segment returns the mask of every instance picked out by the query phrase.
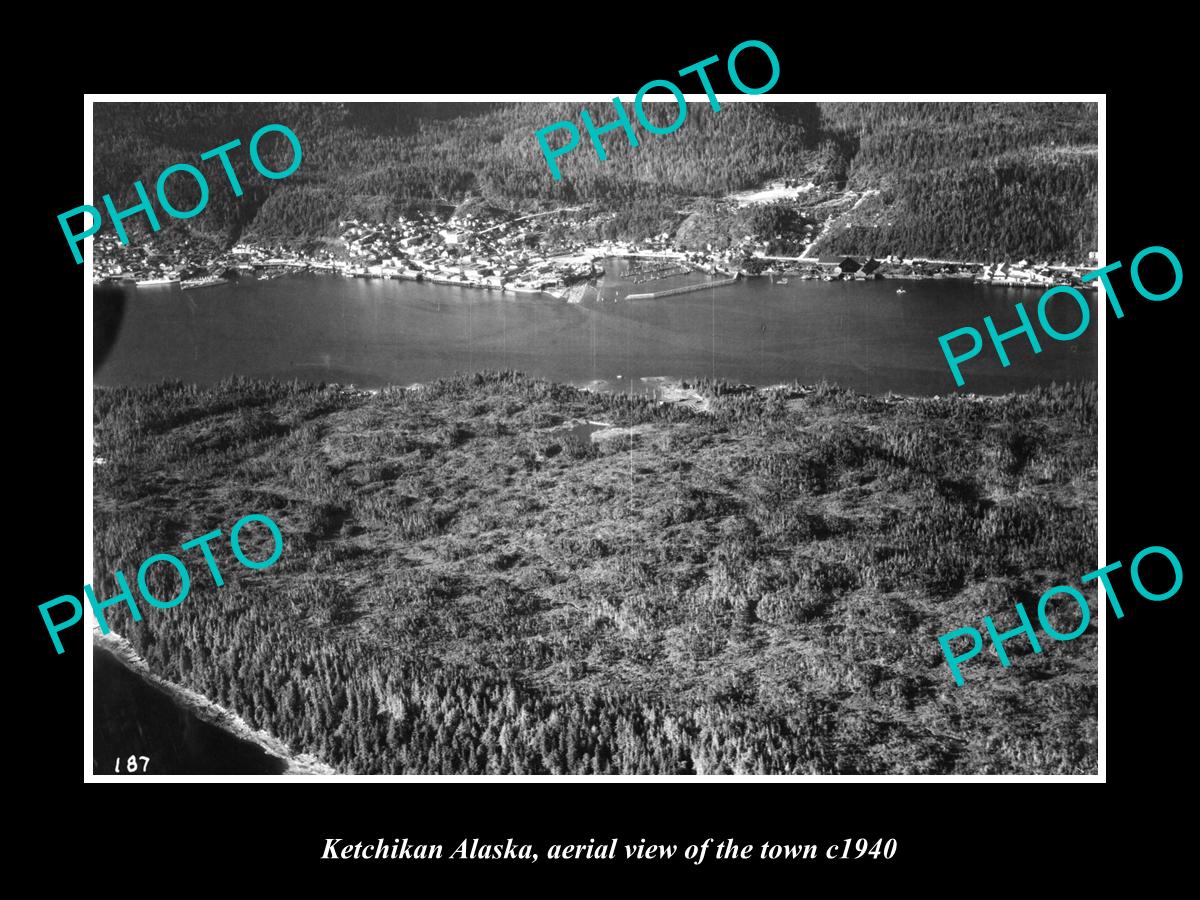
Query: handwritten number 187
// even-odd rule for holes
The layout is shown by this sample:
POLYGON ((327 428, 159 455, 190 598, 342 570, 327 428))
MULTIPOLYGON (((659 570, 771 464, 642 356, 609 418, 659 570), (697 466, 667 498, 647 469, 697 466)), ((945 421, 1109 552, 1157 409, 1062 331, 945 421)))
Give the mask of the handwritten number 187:
MULTIPOLYGON (((148 770, 149 756, 138 756, 130 755, 126 761, 126 771, 132 773, 138 772, 138 760, 142 760, 142 767, 140 771, 144 773, 148 770)), ((118 757, 115 762, 114 772, 120 773, 121 759, 118 757)))

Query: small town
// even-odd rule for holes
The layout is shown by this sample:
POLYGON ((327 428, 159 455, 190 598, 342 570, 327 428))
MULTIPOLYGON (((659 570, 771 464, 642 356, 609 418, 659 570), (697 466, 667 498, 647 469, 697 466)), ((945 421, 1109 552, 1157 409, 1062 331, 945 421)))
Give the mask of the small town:
MULTIPOLYGON (((806 235, 802 256, 768 256, 769 240, 749 236, 724 251, 681 249, 666 232, 641 241, 582 242, 565 228, 556 229, 554 239, 548 238, 548 225, 579 225, 563 221, 568 209, 509 218, 470 213, 446 218, 426 212, 391 222, 339 221, 339 236, 325 248, 304 252, 280 245, 239 242, 223 253, 188 235, 168 247, 148 236, 123 246, 112 233, 95 237, 95 281, 132 282, 146 287, 177 285, 186 290, 244 279, 264 279, 302 272, 367 278, 406 279, 519 294, 542 293, 571 302, 580 302, 583 286, 604 274, 598 260, 621 257, 651 261, 631 274, 635 284, 692 272, 724 277, 721 281, 693 286, 702 287, 731 283, 739 277, 770 276, 785 284, 790 276, 800 280, 847 280, 952 278, 1002 286, 1042 288, 1058 284, 1095 289, 1080 280, 1090 267, 1045 262, 985 263, 898 257, 868 258, 809 256, 820 235, 806 235)), ((628 295, 636 299, 680 292, 689 288, 676 288, 668 292, 628 295)))
MULTIPOLYGON (((500 778, 829 779, 1104 778, 1100 607, 1055 595, 1103 562, 1105 407, 1124 383, 1135 411, 1154 363, 1182 291, 1181 238, 1151 215, 1112 206, 1114 190, 1155 201, 1156 155, 1103 152, 1140 112, 1104 93, 957 94, 963 67, 938 66, 946 41, 911 42, 861 16, 844 39, 787 24, 792 92, 829 80, 834 93, 768 93, 771 59, 747 37, 779 18, 734 9, 714 50, 740 43, 748 96, 729 93, 733 64, 699 43, 674 50, 635 20, 605 29, 553 16, 563 39, 542 45, 527 36, 529 12, 497 17, 481 55, 438 33, 371 52, 353 27, 337 53, 296 58, 324 86, 344 73, 360 93, 289 89, 288 53, 253 57, 256 34, 237 34, 239 79, 268 78, 267 89, 232 93, 84 93, 84 172, 35 160, 32 181, 55 180, 33 209, 52 238, 55 270, 85 291, 85 578, 30 595, 43 654, 66 658, 79 638, 92 693, 83 758, 94 779, 500 778), (905 70, 930 54, 955 93, 904 93, 905 70), (836 85, 862 57, 863 76, 881 93, 839 94, 836 85), (541 93, 508 93, 507 67, 543 76, 541 93), (444 61, 407 74, 411 45, 438 46, 444 61), (1114 220, 1151 235, 1115 255, 1114 220), (559 84, 576 69, 596 77, 595 94, 559 84), (464 94, 437 93, 455 70, 468 75, 464 94), (1120 353, 1115 340, 1148 338, 1147 353, 1120 353), (684 101, 656 79, 687 75, 684 101)), ((611 820, 531 842, 502 815, 488 832, 449 809, 441 833, 414 832, 385 810, 379 834, 330 827, 300 841, 308 862, 385 858, 596 860, 701 862, 739 859, 888 861, 890 825, 805 834, 725 835, 724 818, 690 811, 688 846, 616 803, 611 820)), ((1170 556, 1143 565, 1150 588, 1170 593, 1170 556)), ((79 123, 77 98, 60 118, 79 123)))

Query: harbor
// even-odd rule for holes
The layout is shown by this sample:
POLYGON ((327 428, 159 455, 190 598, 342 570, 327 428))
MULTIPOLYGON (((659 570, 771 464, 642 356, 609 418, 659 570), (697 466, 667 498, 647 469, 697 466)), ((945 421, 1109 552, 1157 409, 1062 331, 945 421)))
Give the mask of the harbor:
MULTIPOLYGON (((1089 267, 1025 260, 987 263, 897 256, 817 258, 811 236, 800 256, 770 255, 771 241, 752 237, 720 250, 706 244, 703 250, 666 232, 635 241, 589 238, 568 229, 581 209, 569 208, 516 217, 472 211, 447 216, 420 212, 387 221, 342 220, 336 223, 336 235, 299 248, 244 239, 223 250, 190 237, 182 241, 148 237, 130 246, 121 245, 111 233, 95 237, 95 279, 157 289, 178 284, 184 291, 234 282, 261 281, 301 273, 371 279, 410 281, 487 290, 509 295, 542 294, 571 303, 580 303, 590 286, 600 297, 603 260, 627 260, 626 284, 651 289, 626 293, 629 299, 654 299, 688 293, 696 288, 678 282, 699 275, 752 278, 759 276, 820 282, 892 279, 962 280, 981 284, 1044 288, 1063 283, 1081 289, 1095 287, 1081 281, 1089 267)), ((624 299, 604 290, 605 300, 624 299)), ((732 282, 712 281, 705 286, 718 287, 732 282)))

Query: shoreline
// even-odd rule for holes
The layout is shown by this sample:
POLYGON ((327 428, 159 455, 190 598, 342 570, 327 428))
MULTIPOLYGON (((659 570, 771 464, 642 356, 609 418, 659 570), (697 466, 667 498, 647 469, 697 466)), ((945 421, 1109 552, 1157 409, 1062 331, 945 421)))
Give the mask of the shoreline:
POLYGON ((338 773, 334 769, 310 754, 293 754, 282 741, 266 732, 253 728, 239 716, 191 689, 157 675, 124 637, 114 632, 104 635, 100 634, 98 628, 93 628, 93 645, 108 651, 128 671, 165 692, 171 699, 201 720, 222 730, 234 737, 256 746, 285 764, 283 775, 297 774, 306 775, 333 775, 338 773))
MULTIPOLYGON (((648 259, 680 262, 699 272, 717 271, 727 277, 716 285, 707 284, 640 293, 629 293, 614 300, 651 299, 745 279, 783 277, 803 281, 936 281, 969 282, 972 286, 1046 289, 1062 284, 1072 285, 1079 290, 1098 291, 1096 281, 1077 284, 1069 277, 1045 281, 1009 277, 987 278, 972 269, 982 269, 984 264, 961 261, 913 260, 922 265, 952 265, 965 270, 951 273, 882 270, 878 276, 865 277, 835 273, 836 263, 804 258, 763 257, 786 265, 778 271, 753 271, 700 264, 689 260, 683 251, 652 251, 624 252, 591 246, 581 252, 547 257, 552 261, 563 263, 616 259, 648 259), (807 270, 787 269, 788 262, 806 265, 807 270)), ((594 288, 598 294, 606 276, 603 270, 595 277, 548 287, 531 287, 510 282, 488 283, 463 279, 459 276, 432 275, 425 273, 411 275, 390 267, 388 271, 370 272, 362 267, 338 269, 314 259, 297 258, 294 262, 268 267, 248 281, 252 283, 294 275, 304 275, 388 281, 407 281, 496 292, 511 300, 521 295, 544 295, 563 302, 580 303, 588 287, 594 288)), ((93 286, 108 284, 158 291, 239 284, 237 279, 212 279, 203 283, 155 280, 144 284, 124 275, 93 278, 93 286)))
MULTIPOLYGON (((698 377, 658 376, 638 376, 629 380, 643 383, 646 387, 632 395, 652 399, 657 405, 675 405, 703 413, 711 413, 715 395, 706 394, 695 388, 698 377)), ((829 387, 888 404, 927 401, 942 401, 956 398, 969 402, 997 402, 1013 395, 1027 393, 1037 388, 1003 393, 953 392, 927 395, 899 393, 890 389, 881 393, 867 393, 829 382, 829 387)), ((802 399, 815 393, 821 384, 792 384, 776 382, 766 385, 726 382, 732 389, 731 393, 758 393, 787 392, 789 400, 802 399)), ((527 376, 535 379, 568 386, 582 392, 599 394, 628 395, 628 391, 620 388, 617 382, 595 379, 585 382, 563 381, 535 376, 527 376)), ((439 378, 428 381, 374 388, 360 388, 353 384, 328 383, 330 387, 338 387, 350 394, 377 395, 386 390, 421 391, 439 378)), ((553 430, 567 424, 598 426, 603 430, 619 427, 613 423, 579 419, 572 422, 551 426, 546 430, 553 430)), ((1095 379, 1081 379, 1078 383, 1083 384, 1095 379)))
MULTIPOLYGON (((704 376, 632 376, 628 382, 639 382, 648 386, 632 395, 651 399, 659 405, 673 404, 706 413, 711 412, 713 396, 704 394, 694 387, 697 382, 708 379, 704 376)), ((1025 394, 1050 385, 1037 385, 1021 390, 1011 390, 1004 393, 989 393, 948 391, 931 394, 901 393, 891 389, 875 393, 862 391, 830 381, 826 383, 828 387, 885 403, 940 401, 956 398, 971 402, 999 401, 1011 396, 1025 394)), ((321 382, 327 387, 349 395, 375 396, 388 391, 420 392, 439 381, 453 380, 454 375, 406 383, 392 383, 371 387, 363 387, 351 382, 321 382)), ((631 394, 620 382, 601 378, 584 381, 563 380, 531 374, 517 370, 506 370, 530 379, 570 387, 581 392, 622 396, 631 394)), ((822 382, 806 384, 775 383, 759 385, 719 379, 731 389, 730 393, 750 393, 789 392, 789 399, 800 399, 816 393, 822 382)), ((165 378, 134 385, 94 385, 93 389, 100 391, 134 389, 140 390, 175 379, 165 378)), ((1098 382, 1095 378, 1067 379, 1061 384, 1098 382)), ((286 379, 237 376, 263 382, 280 382, 286 379)), ((587 421, 587 424, 611 427, 611 423, 587 421)), ((190 382, 204 386, 219 382, 190 382)))

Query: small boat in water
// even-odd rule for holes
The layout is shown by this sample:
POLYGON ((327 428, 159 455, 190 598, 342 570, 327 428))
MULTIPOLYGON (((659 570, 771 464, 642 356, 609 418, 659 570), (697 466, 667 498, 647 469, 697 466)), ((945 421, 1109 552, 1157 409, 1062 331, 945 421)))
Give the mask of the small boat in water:
POLYGON ((788 283, 788 279, 786 278, 780 278, 777 283, 783 285, 789 284, 788 283))
POLYGON ((907 293, 906 289, 902 288, 898 288, 895 293, 898 294, 903 294, 907 293))

